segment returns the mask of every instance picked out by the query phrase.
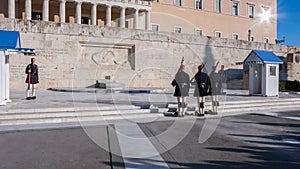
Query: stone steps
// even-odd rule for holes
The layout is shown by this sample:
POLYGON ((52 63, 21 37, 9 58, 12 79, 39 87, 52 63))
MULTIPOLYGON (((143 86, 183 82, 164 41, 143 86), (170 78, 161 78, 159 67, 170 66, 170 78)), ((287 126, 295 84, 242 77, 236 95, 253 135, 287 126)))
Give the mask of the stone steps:
POLYGON ((35 124, 42 124, 57 123, 72 122, 87 121, 108 120, 112 120, 132 118, 162 117, 162 114, 153 114, 150 109, 139 109, 141 108, 136 106, 130 105, 108 105, 110 106, 94 107, 82 107, 56 108, 34 109, 13 109, 5 111, 0 112, 0 126, 14 125, 35 124))
POLYGON ((0 117, 0 124, 1 126, 1 122, 5 120, 15 120, 32 119, 39 118, 39 119, 58 118, 78 117, 93 116, 101 116, 118 115, 137 114, 143 113, 147 113, 150 111, 146 109, 138 109, 136 110, 115 110, 99 111, 95 111, 75 112, 46 112, 42 113, 38 112, 34 113, 23 113, 5 114, 1 114, 0 117))
POLYGON ((108 105, 104 106, 98 105, 100 106, 81 107, 80 106, 74 107, 60 107, 42 108, 23 109, 16 109, 0 110, 0 116, 1 114, 10 113, 32 113, 36 112, 40 113, 49 112, 63 112, 88 111, 107 111, 116 109, 117 110, 126 110, 139 109, 139 107, 132 105, 120 105, 115 104, 111 105, 108 105))
MULTIPOLYGON (((41 125, 38 127, 35 126, 35 129, 40 127, 47 128, 46 126, 61 125, 69 123, 76 123, 78 127, 79 123, 98 122, 104 122, 108 120, 131 119, 147 119, 164 117, 166 112, 172 112, 170 109, 176 110, 177 106, 176 104, 170 104, 165 108, 161 108, 151 105, 149 109, 141 109, 140 107, 131 105, 113 105, 98 107, 55 108, 47 109, 27 109, 23 110, 13 109, 0 112, 0 131, 9 128, 21 130, 23 128, 30 129, 32 125, 41 125)), ((227 115, 232 115, 248 113, 256 113, 264 111, 273 112, 286 110, 292 108, 300 110, 300 99, 294 99, 275 99, 259 100, 237 101, 232 101, 220 102, 220 106, 218 108, 218 114, 227 115)), ((196 104, 194 103, 188 105, 188 114, 194 114, 196 104)), ((212 110, 211 102, 206 102, 206 110, 212 110)), ((155 103, 158 105, 162 103, 155 103)))
MULTIPOLYGON (((237 112, 251 112, 267 110, 268 111, 281 111, 292 108, 299 108, 300 110, 300 99, 276 99, 272 100, 259 100, 239 101, 232 101, 220 102, 220 106, 218 106, 218 112, 226 113, 237 112)), ((163 112, 170 111, 170 109, 174 110, 175 111, 177 107, 177 104, 169 104, 168 108, 164 109, 159 109, 159 112, 163 112)), ((187 112, 191 114, 195 111, 196 105, 196 103, 191 103, 193 104, 188 104, 187 112)), ((212 103, 210 102, 206 102, 205 105, 205 109, 208 110, 212 110, 212 103)))
POLYGON ((129 112, 126 114, 110 114, 104 115, 92 114, 80 116, 68 116, 62 115, 58 117, 42 117, 26 118, 18 119, 20 118, 13 119, 9 119, 1 120, 0 125, 0 126, 15 125, 37 124, 42 124, 61 123, 80 122, 82 123, 92 121, 101 121, 114 120, 125 119, 146 118, 154 118, 163 117, 163 114, 154 114, 147 112, 143 112, 135 113, 129 112))

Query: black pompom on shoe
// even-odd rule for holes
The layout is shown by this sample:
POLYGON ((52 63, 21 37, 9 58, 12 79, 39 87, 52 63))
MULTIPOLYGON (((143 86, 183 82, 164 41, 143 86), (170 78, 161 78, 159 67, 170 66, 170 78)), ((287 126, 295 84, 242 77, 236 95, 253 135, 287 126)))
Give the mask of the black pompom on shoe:
POLYGON ((177 117, 178 117, 178 113, 179 112, 175 111, 174 116, 177 117))

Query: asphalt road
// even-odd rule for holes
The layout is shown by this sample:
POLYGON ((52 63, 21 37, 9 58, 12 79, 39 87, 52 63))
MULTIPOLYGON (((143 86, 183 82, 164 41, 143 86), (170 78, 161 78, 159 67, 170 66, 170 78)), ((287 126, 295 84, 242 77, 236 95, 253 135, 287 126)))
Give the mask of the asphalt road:
MULTIPOLYGON (((155 148, 160 151, 162 157, 170 168, 196 169, 203 168, 213 169, 236 168, 256 168, 285 169, 300 168, 300 120, 295 120, 255 114, 238 116, 224 117, 218 123, 218 119, 212 119, 213 125, 207 126, 207 120, 200 119, 196 120, 190 131, 186 136, 181 138, 178 144, 169 147, 168 142, 161 140, 160 136, 170 129, 175 122, 174 120, 160 121, 138 124, 142 130, 150 139, 155 148), (212 129, 216 128, 204 143, 198 143, 199 135, 204 132, 202 128, 212 129)), ((97 126, 97 132, 99 137, 108 146, 104 149, 101 148, 92 141, 81 128, 70 128, 51 130, 44 130, 0 133, 0 169, 96 169, 125 168, 122 158, 104 150, 119 146, 115 136, 109 136, 107 126, 97 126)), ((190 125, 192 119, 180 119, 181 125, 190 125)), ((299 112, 290 112, 288 113, 281 113, 290 116, 299 116, 299 112)), ((176 130, 168 134, 169 139, 176 138, 176 130)), ((143 163, 150 163, 146 159, 136 159, 143 163)), ((159 167, 154 165, 153 169, 159 167)))
MULTIPOLYGON (((209 139, 203 143, 198 142, 199 135, 204 126, 205 121, 199 120, 196 122, 191 131, 178 145, 161 155, 171 168, 197 169, 202 168, 208 169, 241 168, 259 168, 282 169, 286 168, 290 169, 295 168, 300 169, 300 121, 268 116, 254 114, 252 115, 246 115, 222 118, 215 131, 209 139)), ((158 136, 168 129, 174 123, 171 121, 167 121, 145 124, 139 124, 148 137, 153 136, 158 136)), ((158 140, 151 142, 158 147, 164 143, 163 147, 168 147, 166 142, 158 140)), ((289 112, 288 115, 299 115, 299 112, 289 112)))
MULTIPOLYGON (((3 133, 0 134, 0 145, 1 149, 0 154, 0 168, 3 169, 97 169, 95 168, 104 169, 111 169, 110 153, 101 148, 92 141, 86 134, 82 128, 73 128, 71 129, 62 129, 50 130, 30 131, 3 133)), ((99 135, 108 146, 107 130, 107 126, 96 127, 99 132, 99 135)))

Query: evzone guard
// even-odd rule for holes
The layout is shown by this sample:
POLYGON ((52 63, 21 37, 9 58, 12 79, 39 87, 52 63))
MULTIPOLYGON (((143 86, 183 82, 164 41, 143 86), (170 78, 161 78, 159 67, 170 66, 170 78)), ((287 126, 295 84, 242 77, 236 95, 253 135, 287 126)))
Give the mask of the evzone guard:
POLYGON ((174 80, 173 79, 172 85, 176 87, 175 88, 174 96, 177 97, 177 103, 178 107, 176 113, 175 111, 175 116, 182 117, 184 116, 185 109, 187 108, 186 97, 189 96, 190 80, 189 75, 184 71, 185 67, 186 66, 182 64, 180 67, 180 69, 177 73, 174 80))
POLYGON ((40 83, 39 82, 38 70, 38 66, 35 64, 35 60, 37 60, 33 57, 32 59, 31 57, 31 63, 27 65, 25 72, 27 74, 26 81, 25 81, 27 84, 26 98, 27 100, 36 99, 36 84, 40 83))
POLYGON ((177 103, 178 107, 176 113, 175 111, 175 116, 178 117, 183 117, 184 115, 185 110, 187 106, 186 99, 187 96, 189 96, 190 80, 189 75, 184 71, 185 67, 185 65, 183 65, 184 57, 183 57, 178 71, 175 76, 174 81, 173 79, 172 84, 173 88, 175 85, 175 89, 174 96, 177 97, 177 103))
POLYGON ((191 80, 191 83, 195 85, 194 96, 195 98, 196 96, 197 105, 196 112, 195 110, 195 115, 200 116, 204 116, 205 100, 205 96, 211 95, 211 85, 209 76, 205 72, 201 71, 203 70, 205 65, 204 64, 200 64, 198 67, 198 71, 191 80))
POLYGON ((217 114, 217 109, 219 105, 218 97, 221 93, 222 86, 222 82, 220 76, 220 74, 216 73, 216 69, 218 64, 217 62, 216 66, 212 66, 212 70, 210 74, 209 75, 211 82, 211 91, 212 107, 212 112, 210 111, 211 114, 217 114))

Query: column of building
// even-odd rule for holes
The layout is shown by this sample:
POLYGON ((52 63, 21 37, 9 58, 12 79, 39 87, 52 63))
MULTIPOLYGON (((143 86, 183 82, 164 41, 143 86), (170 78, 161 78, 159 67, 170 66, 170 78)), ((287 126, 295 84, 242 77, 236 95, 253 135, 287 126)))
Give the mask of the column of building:
POLYGON ((11 18, 15 18, 15 0, 9 0, 8 3, 8 17, 11 18))
POLYGON ((25 19, 30 20, 31 20, 31 14, 32 13, 31 9, 32 11, 31 0, 26 0, 25 3, 25 19))
POLYGON ((92 25, 96 25, 97 23, 97 4, 92 4, 91 15, 92 25))
POLYGON ((66 0, 60 0, 60 9, 59 14, 60 18, 60 22, 63 23, 65 22, 66 9, 65 8, 66 0))
POLYGON ((125 19, 126 14, 125 16, 126 8, 127 7, 121 7, 120 16, 120 26, 121 28, 125 28, 125 21, 126 17, 125 19))
POLYGON ((139 9, 135 9, 134 14, 134 23, 133 27, 134 29, 138 29, 139 27, 138 16, 139 18, 139 9))
POLYGON ((76 5, 76 11, 75 15, 76 21, 77 24, 81 24, 81 7, 82 3, 81 2, 77 2, 76 5))
POLYGON ((150 14, 150 12, 148 9, 145 14, 145 28, 146 30, 150 30, 151 28, 150 14))
POLYGON ((107 5, 106 8, 106 26, 111 26, 111 10, 112 6, 111 5, 107 5))
POLYGON ((44 0, 43 3, 43 11, 42 15, 43 17, 43 21, 49 21, 49 0, 44 0))

